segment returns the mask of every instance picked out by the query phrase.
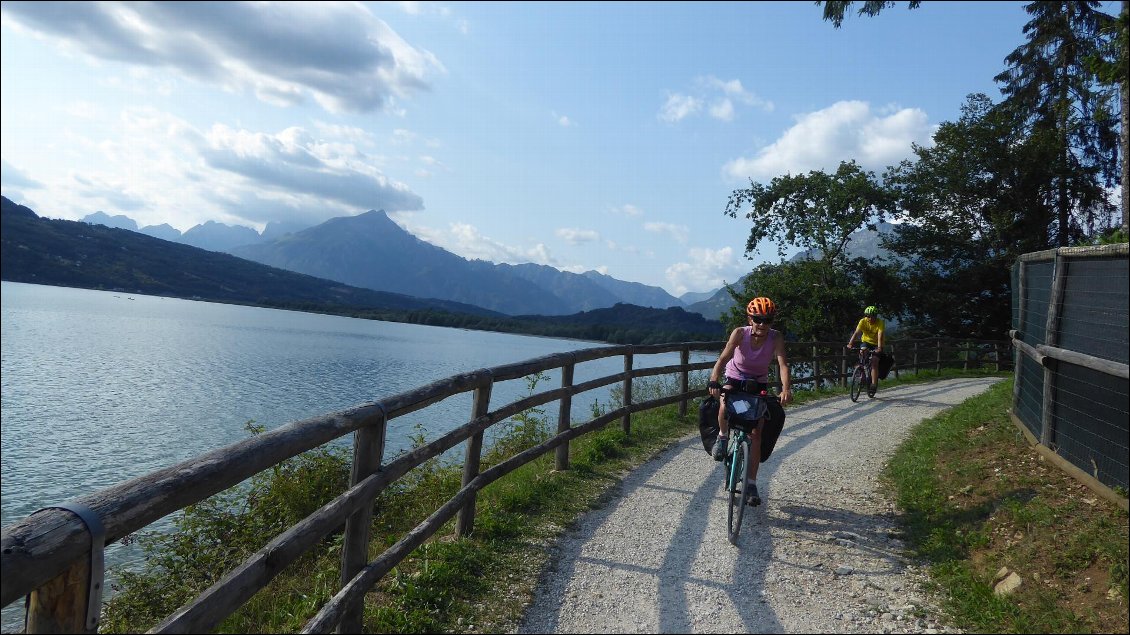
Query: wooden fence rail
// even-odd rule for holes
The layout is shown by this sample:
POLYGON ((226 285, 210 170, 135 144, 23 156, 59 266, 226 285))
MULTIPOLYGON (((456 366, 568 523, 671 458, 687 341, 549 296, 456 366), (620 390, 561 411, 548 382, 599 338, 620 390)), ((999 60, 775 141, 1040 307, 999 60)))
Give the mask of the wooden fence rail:
MULTIPOLYGON (((568 469, 569 441, 619 419, 627 434, 632 413, 677 403, 683 415, 689 400, 706 394, 704 387, 690 389, 689 373, 713 368, 714 361, 689 362, 691 351, 719 351, 724 342, 686 342, 660 345, 599 347, 552 355, 452 376, 384 399, 339 412, 301 420, 67 503, 101 521, 104 531, 101 542, 93 539, 85 521, 75 512, 56 507, 45 508, 3 529, 0 545, 0 603, 4 606, 29 595, 27 632, 89 632, 97 628, 97 605, 93 624, 88 618, 88 604, 96 603, 103 581, 92 563, 101 559, 101 547, 237 484, 288 459, 354 433, 354 450, 350 489, 274 539, 150 632, 210 632, 289 565, 344 525, 341 589, 305 627, 304 632, 360 632, 363 596, 379 579, 454 517, 457 537, 473 532, 477 492, 518 467, 552 451, 557 469, 568 469), (383 490, 416 467, 466 442, 461 490, 374 561, 368 561, 369 524, 374 502, 383 490), (469 422, 385 464, 383 460, 387 422, 467 391, 474 396, 469 422), (493 425, 553 400, 559 402, 557 433, 551 438, 480 473, 484 432, 493 425), (490 410, 493 384, 561 368, 561 385, 490 410), (622 406, 577 426, 571 423, 572 396, 619 382, 622 406), (680 380, 677 394, 633 404, 632 379, 675 374, 680 380), (624 372, 573 384, 576 364, 623 355, 624 372), (680 364, 635 369, 638 356, 679 352, 680 364)), ((971 354, 983 354, 990 344, 998 366, 1011 360, 1006 342, 930 340, 891 342, 890 349, 912 347, 913 357, 900 350, 903 369, 939 368, 944 364, 968 364, 971 354)), ((840 342, 789 343, 790 365, 812 369, 812 375, 793 379, 794 384, 846 383, 854 358, 840 342)))

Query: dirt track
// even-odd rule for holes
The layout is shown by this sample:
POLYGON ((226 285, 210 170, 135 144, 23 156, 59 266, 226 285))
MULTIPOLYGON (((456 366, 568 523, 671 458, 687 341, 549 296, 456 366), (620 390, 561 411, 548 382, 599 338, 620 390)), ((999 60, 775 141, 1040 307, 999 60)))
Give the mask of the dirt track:
POLYGON ((736 547, 726 538, 726 501, 720 465, 707 456, 696 433, 628 475, 606 507, 590 513, 555 546, 550 562, 518 633, 705 633, 958 632, 937 624, 932 603, 919 588, 924 574, 904 557, 893 519, 894 507, 877 489, 877 477, 888 457, 916 424, 989 388, 998 378, 966 378, 880 390, 876 398, 853 403, 845 396, 787 409, 786 425, 772 457, 762 467, 757 481, 766 503, 747 514, 736 547))

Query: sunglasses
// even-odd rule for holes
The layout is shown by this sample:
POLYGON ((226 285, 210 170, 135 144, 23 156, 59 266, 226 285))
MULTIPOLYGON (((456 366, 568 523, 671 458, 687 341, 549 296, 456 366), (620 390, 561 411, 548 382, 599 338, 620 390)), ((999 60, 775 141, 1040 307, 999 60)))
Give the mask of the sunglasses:
POLYGON ((772 323, 773 319, 772 317, 762 316, 748 316, 752 321, 757 324, 763 324, 772 323))

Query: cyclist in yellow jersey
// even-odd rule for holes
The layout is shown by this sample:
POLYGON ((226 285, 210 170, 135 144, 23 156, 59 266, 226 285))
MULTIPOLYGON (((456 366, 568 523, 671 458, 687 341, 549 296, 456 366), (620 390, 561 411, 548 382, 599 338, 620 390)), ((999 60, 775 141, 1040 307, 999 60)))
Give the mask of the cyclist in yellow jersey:
MULTIPOLYGON (((857 336, 860 337, 861 349, 872 348, 877 353, 881 353, 884 336, 884 321, 878 317, 877 307, 873 305, 865 307, 864 316, 858 323, 847 344, 847 348, 851 348, 857 336)), ((872 394, 877 388, 878 376, 879 355, 873 354, 871 361, 871 384, 869 390, 872 394)), ((859 354, 863 355, 863 349, 859 354)))

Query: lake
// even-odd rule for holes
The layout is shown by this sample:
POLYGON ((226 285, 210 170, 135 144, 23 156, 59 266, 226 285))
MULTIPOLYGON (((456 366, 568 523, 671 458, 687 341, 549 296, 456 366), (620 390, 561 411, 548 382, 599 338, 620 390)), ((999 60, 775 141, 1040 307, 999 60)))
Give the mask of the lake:
MULTIPOLYGON (((361 405, 457 374, 566 351, 605 346, 601 343, 395 323, 113 292, 1 282, 0 301, 0 510, 4 527, 41 508, 76 498, 247 438, 248 421, 272 429, 292 421, 361 405)), ((471 396, 467 393, 389 422, 385 459, 410 446, 412 434, 423 433, 429 441, 470 420, 471 396)), ((622 356, 576 365, 575 383, 623 371, 622 356)), ((497 383, 492 395, 492 409, 529 394, 526 380, 497 383)), ((573 420, 588 421, 594 400, 608 404, 608 388, 573 397, 573 420)), ((113 545, 107 548, 107 567, 135 564, 141 555, 136 546, 113 545)), ((22 627, 22 601, 4 609, 3 631, 12 632, 22 627)), ((678 353, 636 356, 636 368, 678 363, 678 353)), ((539 390, 560 385, 560 373, 549 373, 539 390)), ((692 361, 714 359, 707 353, 692 353, 692 361)), ((555 422, 556 403, 544 406, 555 422)))

